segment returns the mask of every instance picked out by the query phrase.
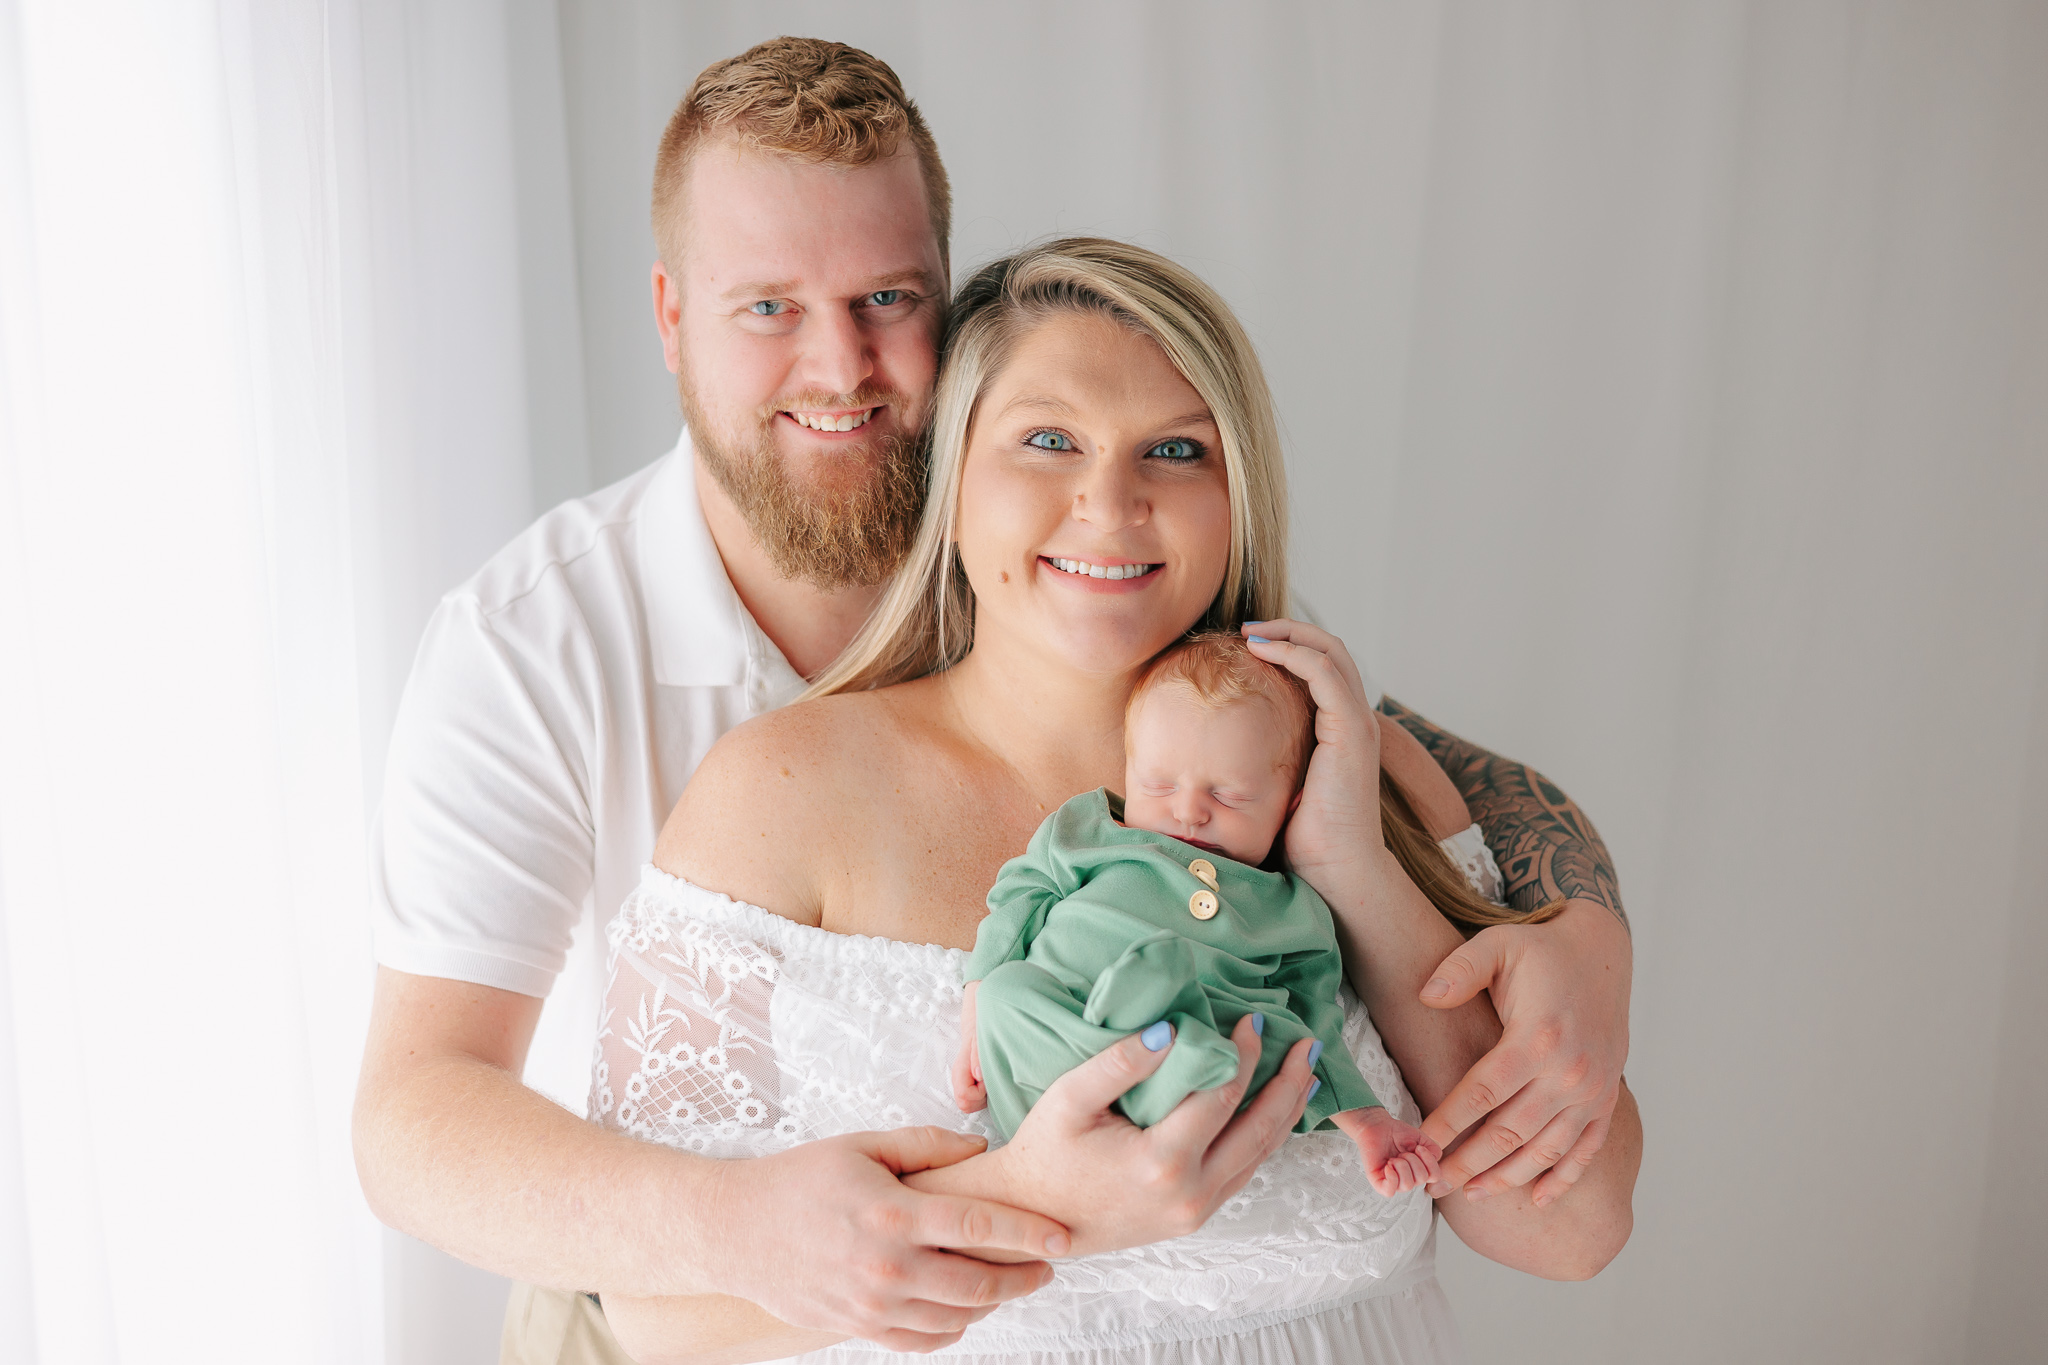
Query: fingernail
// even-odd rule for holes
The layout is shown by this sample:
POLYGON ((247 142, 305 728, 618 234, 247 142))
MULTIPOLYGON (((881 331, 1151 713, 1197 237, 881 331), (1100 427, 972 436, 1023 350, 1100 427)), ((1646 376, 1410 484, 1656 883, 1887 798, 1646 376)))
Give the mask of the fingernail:
POLYGON ((1428 1000, 1440 998, 1449 994, 1451 988, 1449 980, 1438 977, 1430 980, 1424 988, 1421 994, 1421 998, 1428 1000))
POLYGON ((1140 1035, 1141 1041, 1148 1050, 1156 1052, 1167 1047, 1172 1037, 1172 1029, 1167 1021, 1162 1020, 1144 1030, 1140 1035))
POLYGON ((1249 643, 1271 643, 1272 641, 1268 638, 1256 635, 1251 635, 1247 637, 1249 643))
POLYGON ((1256 627, 1262 625, 1264 621, 1249 621, 1249 620, 1242 623, 1243 626, 1250 627, 1256 627))
POLYGON ((1490 1191, 1483 1187, 1473 1186, 1466 1190, 1468 1200, 1474 1202, 1482 1200, 1488 1197, 1490 1191))
POLYGON ((1070 1248, 1070 1241, 1065 1233, 1054 1233, 1047 1236, 1044 1242, 1044 1249, 1048 1255, 1061 1256, 1066 1254, 1070 1248))
POLYGON ((1317 1064, 1323 1051, 1324 1043, 1318 1038, 1312 1044, 1308 1057, 1308 1064, 1312 1068, 1317 1064))
POLYGON ((1262 1013, 1255 1013, 1251 1015, 1252 1026, 1256 1035, 1262 1036, 1264 1031, 1265 1023, 1264 1017, 1262 1013))
POLYGON ((1426 1187, 1426 1193, 1433 1198, 1440 1197, 1448 1192, 1449 1187, 1441 1182, 1431 1182, 1426 1187))
POLYGON ((1304 1100, 1305 1105, 1313 1100, 1322 1085, 1321 1079, 1317 1078, 1312 1083, 1308 1090, 1304 1100))

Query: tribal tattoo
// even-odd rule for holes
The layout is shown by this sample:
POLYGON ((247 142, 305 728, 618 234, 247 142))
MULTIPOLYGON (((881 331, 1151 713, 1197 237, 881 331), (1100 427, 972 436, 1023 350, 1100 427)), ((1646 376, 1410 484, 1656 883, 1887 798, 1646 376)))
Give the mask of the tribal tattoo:
POLYGON ((1560 899, 1583 899, 1604 905, 1627 925, 1610 856, 1589 818, 1563 791, 1533 769, 1500 756, 1449 733, 1389 698, 1383 699, 1380 712, 1402 724, 1440 764, 1463 795, 1473 818, 1480 826, 1502 870, 1510 906, 1529 912, 1560 899))

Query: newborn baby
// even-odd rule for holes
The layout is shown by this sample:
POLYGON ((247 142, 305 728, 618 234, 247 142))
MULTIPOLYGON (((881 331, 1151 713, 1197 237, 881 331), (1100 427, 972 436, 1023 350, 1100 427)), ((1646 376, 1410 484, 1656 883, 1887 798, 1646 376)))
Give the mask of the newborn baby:
POLYGON ((1392 1196, 1434 1179, 1441 1153, 1436 1144, 1386 1110, 1362 1077, 1342 1039, 1341 962, 1330 911, 1314 890, 1285 871, 1262 870, 1301 790, 1312 740, 1312 710, 1303 683, 1251 654, 1238 635, 1217 633, 1189 639, 1154 659, 1136 685, 1126 711, 1126 799, 1102 789, 1075 797, 1045 820, 1022 855, 1003 866, 967 966, 961 1053, 953 1066, 956 1097, 965 1111, 988 1107, 994 1125, 1009 1137, 1053 1080, 1134 1031, 1145 1030, 1148 1047, 1172 1046, 1162 1066, 1118 1102, 1139 1127, 1159 1122, 1188 1094, 1232 1080, 1240 1062, 1230 1034, 1244 1015, 1253 1015, 1262 1050, 1246 1099, 1275 1074, 1296 1041, 1314 1037, 1309 1059, 1316 1076, 1298 1132, 1333 1124, 1356 1143, 1375 1189, 1392 1196))

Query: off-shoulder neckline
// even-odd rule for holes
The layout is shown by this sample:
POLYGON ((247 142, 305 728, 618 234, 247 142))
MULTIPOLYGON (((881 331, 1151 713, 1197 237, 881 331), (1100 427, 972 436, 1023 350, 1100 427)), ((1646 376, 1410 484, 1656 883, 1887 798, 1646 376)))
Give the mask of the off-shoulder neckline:
POLYGON ((696 919, 743 931, 756 941, 787 953, 814 958, 857 956, 870 963, 878 959, 900 966, 944 969, 957 973, 968 951, 931 943, 915 943, 879 936, 839 933, 803 923, 677 877, 652 864, 643 865, 641 888, 673 903, 696 919))

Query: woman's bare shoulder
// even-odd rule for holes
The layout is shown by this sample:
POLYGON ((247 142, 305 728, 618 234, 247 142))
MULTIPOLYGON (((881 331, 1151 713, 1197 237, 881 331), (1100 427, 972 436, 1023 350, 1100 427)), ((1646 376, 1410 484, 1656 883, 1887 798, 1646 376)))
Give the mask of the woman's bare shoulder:
POLYGON ((703 759, 662 830, 653 861, 671 874, 808 924, 821 922, 821 869, 842 864, 860 825, 873 815, 879 777, 904 766, 908 754, 917 747, 912 714, 889 692, 848 694, 798 703, 752 719, 724 735, 703 759))

